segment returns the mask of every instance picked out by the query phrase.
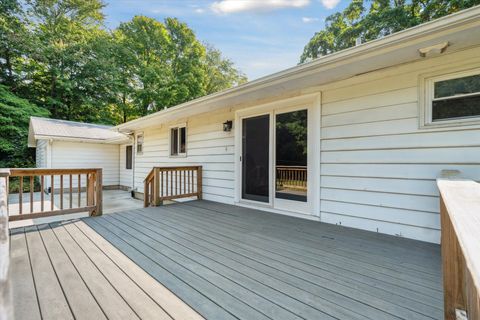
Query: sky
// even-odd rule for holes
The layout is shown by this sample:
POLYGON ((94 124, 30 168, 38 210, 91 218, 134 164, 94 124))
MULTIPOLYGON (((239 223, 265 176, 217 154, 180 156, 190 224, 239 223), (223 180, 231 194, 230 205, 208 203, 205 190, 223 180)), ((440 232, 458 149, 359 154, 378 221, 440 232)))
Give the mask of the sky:
POLYGON ((236 67, 246 74, 250 81, 297 65, 303 49, 315 32, 323 29, 326 17, 345 8, 350 1, 343 0, 187 0, 105 0, 106 26, 112 29, 136 15, 143 15, 157 19, 161 21, 166 17, 175 17, 184 22, 193 30, 200 41, 211 44, 222 52, 224 56, 233 61, 236 67))

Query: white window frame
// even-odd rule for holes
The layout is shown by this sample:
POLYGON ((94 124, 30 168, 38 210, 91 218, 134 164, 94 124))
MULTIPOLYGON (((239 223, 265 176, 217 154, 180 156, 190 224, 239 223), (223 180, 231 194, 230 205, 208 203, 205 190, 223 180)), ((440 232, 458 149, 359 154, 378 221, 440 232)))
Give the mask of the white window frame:
MULTIPOLYGON (((474 68, 476 69, 471 69, 452 72, 447 72, 431 74, 421 76, 419 85, 420 91, 419 99, 420 103, 420 128, 445 127, 450 127, 468 125, 480 125, 480 114, 478 117, 456 118, 433 121, 432 118, 432 109, 434 98, 434 85, 436 82, 454 79, 476 75, 480 75, 480 68, 474 68)), ((466 94, 463 96, 471 96, 477 94, 466 94)))
POLYGON ((135 135, 135 154, 140 155, 142 155, 144 151, 144 137, 145 137, 143 132, 140 132, 135 135), (138 141, 140 135, 142 137, 142 141, 141 145, 142 145, 141 151, 138 151, 138 145, 139 145, 138 141))
MULTIPOLYGON (((183 123, 179 124, 173 125, 169 127, 169 157, 174 158, 185 157, 187 156, 187 152, 188 138, 187 125, 186 123, 183 123), (178 152, 177 154, 172 154, 172 129, 178 129, 179 133, 181 128, 185 128, 185 152, 183 153, 178 152)), ((181 140, 180 133, 179 135, 178 133, 177 140, 177 145, 180 150, 180 144, 181 140)))

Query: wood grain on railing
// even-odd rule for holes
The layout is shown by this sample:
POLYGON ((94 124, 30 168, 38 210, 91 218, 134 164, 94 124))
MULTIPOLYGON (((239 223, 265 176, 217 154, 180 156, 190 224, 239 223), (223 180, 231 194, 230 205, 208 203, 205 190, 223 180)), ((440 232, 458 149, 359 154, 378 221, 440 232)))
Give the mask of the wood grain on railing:
POLYGON ((8 218, 8 208, 7 204, 8 194, 8 182, 9 170, 4 169, 0 169, 0 320, 13 319, 13 314, 11 290, 9 272, 10 266, 9 247, 10 249, 9 241, 8 218))
POLYGON ((163 205, 163 201, 191 197, 197 197, 198 199, 202 199, 202 166, 183 166, 181 167, 154 167, 147 176, 144 181, 144 207, 163 205))
POLYGON ((470 180, 439 179, 437 182, 441 197, 441 244, 444 287, 444 311, 446 320, 462 319, 462 314, 464 319, 480 319, 480 184, 470 180))
POLYGON ((9 212, 9 221, 39 218, 43 217, 82 212, 89 212, 90 215, 102 215, 102 169, 93 168, 77 169, 57 169, 27 168, 18 169, 10 169, 9 182, 18 181, 18 212, 9 212), (76 208, 73 200, 74 194, 74 190, 73 186, 76 178, 78 186, 76 194, 78 198, 76 208), (24 193, 26 186, 29 194, 28 199, 25 199, 24 193), (24 179, 27 179, 28 183, 24 184, 24 179), (83 192, 85 192, 85 196, 81 197, 83 192), (50 201, 50 206, 45 202, 50 201), (28 202, 25 207, 24 202, 28 202))

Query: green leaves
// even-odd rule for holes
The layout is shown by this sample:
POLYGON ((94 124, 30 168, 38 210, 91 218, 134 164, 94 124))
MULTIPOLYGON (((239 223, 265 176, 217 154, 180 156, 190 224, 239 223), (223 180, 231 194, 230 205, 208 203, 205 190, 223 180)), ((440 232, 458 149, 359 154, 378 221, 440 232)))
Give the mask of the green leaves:
POLYGON ((324 55, 344 49, 355 45, 355 41, 359 36, 363 42, 373 40, 452 13, 480 4, 480 0, 414 0, 410 1, 402 0, 373 0, 369 1, 359 0, 353 0, 345 10, 327 17, 325 29, 316 33, 305 47, 300 59, 300 63, 306 62, 324 55))
POLYGON ((30 116, 48 117, 50 113, 46 110, 36 106, 23 99, 11 93, 7 87, 0 85, 0 167, 31 167, 34 163, 32 152, 28 150, 27 146, 28 130, 30 116))
POLYGON ((206 48, 196 37, 194 32, 184 23, 174 18, 167 18, 163 22, 143 16, 136 16, 130 21, 122 23, 113 31, 105 30, 103 23, 104 16, 102 11, 105 5, 101 0, 23 0, 3 0, 0 4, 0 84, 5 84, 18 95, 49 110, 52 117, 70 120, 114 124, 127 121, 246 81, 245 76, 235 69, 232 62, 222 57, 219 51, 206 48))

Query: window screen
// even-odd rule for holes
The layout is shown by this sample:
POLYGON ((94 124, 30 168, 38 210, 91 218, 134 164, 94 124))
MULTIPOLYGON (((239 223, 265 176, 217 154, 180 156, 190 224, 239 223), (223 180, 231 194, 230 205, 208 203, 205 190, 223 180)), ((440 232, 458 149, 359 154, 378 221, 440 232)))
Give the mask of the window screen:
POLYGON ((432 121, 438 121, 462 118, 476 117, 480 116, 480 74, 478 75, 474 75, 434 82, 432 106, 432 121))
POLYGON ((171 128, 170 139, 171 139, 170 144, 171 155, 173 156, 180 155, 184 155, 186 152, 186 127, 177 127, 175 128, 171 128))
POLYGON ((127 146, 126 149, 126 169, 132 169, 132 156, 133 150, 132 146, 127 146))

